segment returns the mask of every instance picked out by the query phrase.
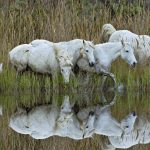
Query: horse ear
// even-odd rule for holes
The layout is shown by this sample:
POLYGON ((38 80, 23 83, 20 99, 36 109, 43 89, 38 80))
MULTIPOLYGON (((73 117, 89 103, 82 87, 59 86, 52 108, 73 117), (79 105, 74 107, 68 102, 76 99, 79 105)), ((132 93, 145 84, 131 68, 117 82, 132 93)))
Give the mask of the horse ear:
POLYGON ((69 60, 69 63, 71 67, 73 67, 73 63, 69 60))
POLYGON ((86 44, 84 39, 83 42, 84 46, 86 44))
POLYGON ((138 39, 136 39, 137 45, 137 49, 139 47, 139 43, 138 39))
POLYGON ((57 57, 60 51, 60 49, 53 44, 53 47, 56 54, 57 57))
POLYGON ((122 38, 121 42, 123 47, 125 46, 124 40, 122 38))

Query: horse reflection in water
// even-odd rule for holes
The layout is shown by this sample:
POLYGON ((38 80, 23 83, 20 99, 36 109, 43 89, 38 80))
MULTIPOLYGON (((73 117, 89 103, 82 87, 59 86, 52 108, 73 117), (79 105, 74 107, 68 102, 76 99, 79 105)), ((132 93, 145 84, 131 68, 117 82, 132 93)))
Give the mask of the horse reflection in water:
POLYGON ((84 110, 79 111, 77 115, 79 119, 83 120, 85 119, 86 121, 88 117, 89 118, 88 121, 86 128, 85 126, 86 131, 84 133, 85 138, 88 135, 92 136, 94 132, 95 133, 100 135, 111 136, 119 136, 119 137, 130 132, 133 128, 134 123, 137 117, 135 113, 136 112, 131 112, 127 117, 120 122, 117 121, 111 114, 110 107, 114 104, 115 98, 115 96, 113 100, 110 104, 109 104, 102 107, 99 105, 83 109, 84 110), (89 112, 90 112, 93 111, 94 113, 94 115, 90 116, 88 116, 89 112))
MULTIPOLYGON (((68 96, 64 96, 64 101, 60 108, 56 106, 52 105, 36 106, 38 107, 33 108, 28 112, 24 109, 20 108, 16 113, 11 116, 9 126, 14 130, 19 133, 24 134, 28 134, 32 137, 36 139, 43 139, 56 135, 63 137, 69 137, 73 139, 83 139, 84 131, 85 131, 84 127, 86 126, 86 123, 79 122, 78 118, 77 117, 72 110, 71 104, 70 104, 68 96)), ((88 137, 88 136, 89 135, 85 136, 88 137)), ((88 119, 87 122, 88 124, 88 119)))
POLYGON ((72 108, 74 106, 71 106, 68 96, 64 96, 64 100, 61 106, 62 107, 56 107, 58 106, 52 104, 50 105, 37 106, 31 109, 27 113, 26 109, 19 108, 16 113, 11 116, 9 126, 14 130, 19 133, 24 134, 28 134, 32 137, 36 139, 44 139, 55 135, 63 137, 67 137, 78 140, 81 139, 91 137, 95 133, 101 135, 105 135, 111 137, 121 137, 128 134, 133 130, 133 126, 137 116, 136 116, 135 112, 130 113, 128 116, 119 123, 115 118, 111 116, 110 107, 114 104, 115 100, 115 96, 111 103, 106 105, 102 107, 100 105, 89 107, 82 109, 75 113, 72 108))
POLYGON ((131 147, 132 146, 139 144, 146 144, 150 143, 150 121, 147 116, 143 114, 144 115, 138 116, 138 117, 134 124, 133 128, 131 128, 133 129, 127 132, 129 133, 125 134, 121 135, 123 136, 110 136, 108 137, 109 139, 110 144, 106 145, 106 147, 113 147, 113 149, 117 148, 121 148, 126 149, 131 147))

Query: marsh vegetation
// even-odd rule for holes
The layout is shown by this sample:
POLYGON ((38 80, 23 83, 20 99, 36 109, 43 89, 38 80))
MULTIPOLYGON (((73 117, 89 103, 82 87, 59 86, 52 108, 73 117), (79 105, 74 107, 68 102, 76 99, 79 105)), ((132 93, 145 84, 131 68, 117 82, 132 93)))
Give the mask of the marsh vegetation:
MULTIPOLYGON (((0 50, 0 58, 1 62, 4 62, 4 71, 0 78, 0 84, 2 89, 7 89, 8 87, 12 89, 16 86, 16 79, 15 81, 16 74, 15 70, 11 69, 10 68, 8 57, 8 53, 11 49, 20 44, 26 43, 30 43, 33 39, 46 39, 54 42, 65 41, 77 38, 92 40, 96 43, 101 43, 101 31, 102 25, 106 23, 110 23, 114 25, 117 29, 127 29, 132 31, 138 34, 150 34, 150 13, 148 5, 145 6, 146 1, 141 1, 134 3, 123 1, 118 4, 114 1, 105 3, 102 1, 83 1, 85 0, 77 1, 70 0, 52 1, 26 1, 20 0, 18 1, 9 1, 1 2, 0 17, 0 50)), ((122 83, 126 85, 127 89, 148 90, 150 84, 149 75, 150 73, 149 64, 142 66, 137 65, 136 69, 132 70, 125 63, 119 60, 112 64, 112 71, 116 76, 118 83, 122 83)), ((31 76, 27 73, 21 77, 20 88, 27 88, 33 86, 38 87, 39 83, 37 77, 32 74, 31 76)), ((80 87, 79 82, 82 75, 80 73, 75 80, 74 77, 71 82, 71 87, 80 87)), ((95 81, 102 79, 97 76, 93 76, 90 83, 91 86, 95 85, 95 81)), ((46 79, 46 86, 48 86, 50 82, 49 78, 45 77, 46 79)))

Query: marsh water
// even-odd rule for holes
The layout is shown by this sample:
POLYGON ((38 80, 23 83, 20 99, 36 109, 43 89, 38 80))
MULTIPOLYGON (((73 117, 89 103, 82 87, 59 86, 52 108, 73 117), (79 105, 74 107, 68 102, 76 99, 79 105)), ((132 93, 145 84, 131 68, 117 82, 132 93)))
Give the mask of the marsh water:
MULTIPOLYGON (((32 150, 45 150, 49 149, 54 150, 80 150, 78 149, 85 150, 102 150, 120 148, 142 150, 150 150, 150 112, 149 93, 137 92, 129 91, 120 93, 112 90, 108 91, 93 90, 77 92, 61 92, 56 94, 46 91, 35 91, 28 90, 26 91, 18 91, 10 93, 4 92, 0 93, 0 145, 0 150, 25 150, 23 149, 32 150), (99 128, 99 133, 95 133, 96 129, 90 131, 94 132, 84 137, 82 133, 79 135, 73 125, 69 125, 70 120, 74 117, 73 122, 74 126, 78 122, 77 126, 81 129, 85 127, 80 128, 78 124, 82 124, 81 117, 85 115, 86 120, 95 115, 96 109, 101 110, 97 117, 101 118, 97 128, 99 128), (69 116, 64 124, 65 117, 61 120, 61 124, 55 130, 62 127, 57 135, 53 131, 49 132, 48 131, 52 130, 51 125, 55 126, 55 122, 60 120, 58 118, 62 109, 64 109, 64 100, 68 103, 66 106, 71 106, 71 110, 67 110, 67 116, 69 113, 69 116), (119 131, 123 129, 120 127, 122 120, 128 118, 132 113, 133 119, 129 118, 126 122, 125 128, 132 129, 125 134, 124 130, 120 135, 119 131), (129 126, 133 123, 133 127, 129 126), (135 123, 132 122, 135 118, 135 123)), ((87 126, 86 126, 84 131, 86 130, 87 126)))

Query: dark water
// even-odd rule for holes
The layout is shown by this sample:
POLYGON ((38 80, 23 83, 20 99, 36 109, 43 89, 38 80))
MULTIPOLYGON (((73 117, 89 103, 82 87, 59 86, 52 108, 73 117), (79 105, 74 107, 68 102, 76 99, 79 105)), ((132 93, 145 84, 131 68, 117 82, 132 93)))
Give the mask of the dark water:
POLYGON ((49 92, 36 92, 36 90, 31 92, 28 91, 11 93, 1 93, 0 96, 0 150, 28 150, 32 149, 39 150, 45 150, 49 149, 53 150, 66 149, 72 150, 77 149, 86 150, 92 149, 97 150, 111 150, 117 148, 123 149, 149 150, 150 148, 149 141, 150 143, 150 112, 149 93, 128 92, 120 94, 117 92, 112 91, 106 92, 100 92, 99 90, 91 91, 93 92, 88 91, 76 93, 65 92, 67 93, 54 94, 49 92))

